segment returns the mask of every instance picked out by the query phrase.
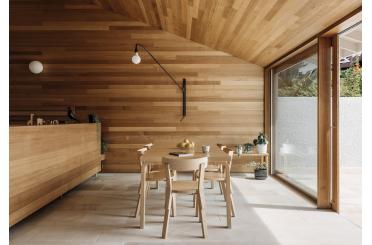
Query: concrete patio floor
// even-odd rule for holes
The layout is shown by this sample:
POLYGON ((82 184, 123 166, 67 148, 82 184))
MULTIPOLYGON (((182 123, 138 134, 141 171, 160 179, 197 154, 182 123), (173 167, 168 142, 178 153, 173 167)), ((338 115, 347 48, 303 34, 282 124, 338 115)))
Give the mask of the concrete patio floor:
MULTIPOLYGON (((97 179, 92 178, 55 201, 10 229, 10 243, 15 245, 22 244, 122 244, 218 244, 254 244, 313 245, 322 244, 326 245, 361 244, 361 227, 331 211, 317 209, 314 204, 291 190, 273 178, 262 181, 254 180, 252 174, 238 174, 233 176, 233 186, 237 217, 233 218, 232 230, 226 228, 226 212, 225 203, 219 192, 217 184, 215 189, 206 189, 208 230, 208 239, 201 238, 201 225, 194 216, 194 210, 192 206, 192 197, 188 195, 178 195, 177 200, 178 215, 170 220, 169 237, 166 241, 160 238, 161 234, 164 208, 164 184, 157 190, 150 190, 147 208, 147 222, 144 230, 139 229, 139 219, 133 218, 136 203, 139 174, 99 174, 97 179)), ((205 187, 210 187, 208 182, 205 187)))
POLYGON ((340 172, 340 215, 344 217, 353 223, 362 228, 362 207, 361 203, 362 195, 362 167, 341 167, 340 172))

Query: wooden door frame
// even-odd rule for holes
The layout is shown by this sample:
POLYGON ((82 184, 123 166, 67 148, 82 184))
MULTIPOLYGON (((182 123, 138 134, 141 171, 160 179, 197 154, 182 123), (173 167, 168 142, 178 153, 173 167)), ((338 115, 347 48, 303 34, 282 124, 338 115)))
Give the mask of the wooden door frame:
POLYGON ((339 182, 339 109, 340 87, 340 79, 339 44, 339 35, 337 34, 332 37, 332 102, 332 123, 331 138, 332 142, 331 163, 332 170, 331 191, 331 207, 335 212, 339 213, 339 189, 340 191, 339 182))
POLYGON ((318 208, 331 208, 331 161, 332 159, 331 154, 332 150, 331 133, 331 124, 332 120, 331 115, 331 108, 332 64, 332 38, 326 37, 319 37, 318 40, 318 120, 318 134, 317 143, 318 147, 317 152, 317 204, 318 208))

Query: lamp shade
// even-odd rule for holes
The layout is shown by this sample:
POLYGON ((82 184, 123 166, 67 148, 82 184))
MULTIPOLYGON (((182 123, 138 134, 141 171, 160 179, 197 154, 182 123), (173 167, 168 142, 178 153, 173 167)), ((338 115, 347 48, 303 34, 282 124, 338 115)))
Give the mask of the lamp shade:
POLYGON ((139 64, 141 62, 141 58, 138 53, 137 51, 134 56, 133 54, 132 61, 132 63, 135 64, 139 64))
POLYGON ((29 69, 32 73, 37 74, 41 73, 43 70, 43 64, 39 61, 33 61, 29 63, 29 69))

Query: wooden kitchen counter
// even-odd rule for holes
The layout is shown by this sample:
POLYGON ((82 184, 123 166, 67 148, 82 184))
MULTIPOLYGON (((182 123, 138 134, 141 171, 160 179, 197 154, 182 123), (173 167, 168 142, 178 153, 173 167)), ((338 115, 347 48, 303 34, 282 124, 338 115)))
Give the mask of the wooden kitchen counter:
POLYGON ((18 126, 10 127, 9 132, 9 184, 10 188, 9 199, 9 225, 11 226, 55 199, 93 175, 101 171, 101 128, 100 124, 95 124, 69 124, 34 126, 18 126))

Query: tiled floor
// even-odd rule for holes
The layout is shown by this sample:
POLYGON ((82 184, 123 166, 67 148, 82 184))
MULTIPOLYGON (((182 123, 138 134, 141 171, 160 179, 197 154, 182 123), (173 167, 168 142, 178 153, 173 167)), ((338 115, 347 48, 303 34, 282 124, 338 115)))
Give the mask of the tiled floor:
POLYGON ((341 166, 340 171, 340 214, 353 223, 361 227, 362 225, 362 207, 361 203, 362 193, 362 167, 345 167, 341 166))
POLYGON ((231 230, 226 229, 225 204, 218 188, 206 190, 207 205, 208 239, 201 238, 201 226, 193 215, 192 200, 191 195, 179 195, 177 199, 177 217, 171 219, 168 240, 161 239, 164 199, 164 187, 162 183, 159 190, 151 190, 147 210, 147 224, 144 230, 139 229, 139 219, 132 218, 135 208, 139 178, 139 174, 99 174, 97 179, 93 178, 73 190, 54 202, 10 229, 10 236, 11 244, 96 244, 133 244, 212 244, 217 245, 228 244, 291 245, 322 244, 326 245, 361 244, 361 228, 335 213, 328 211, 317 210, 314 205, 290 190, 274 179, 270 178, 264 181, 254 180, 251 175, 237 175, 233 177, 234 195, 237 212, 237 217, 233 218, 233 226, 231 230))

